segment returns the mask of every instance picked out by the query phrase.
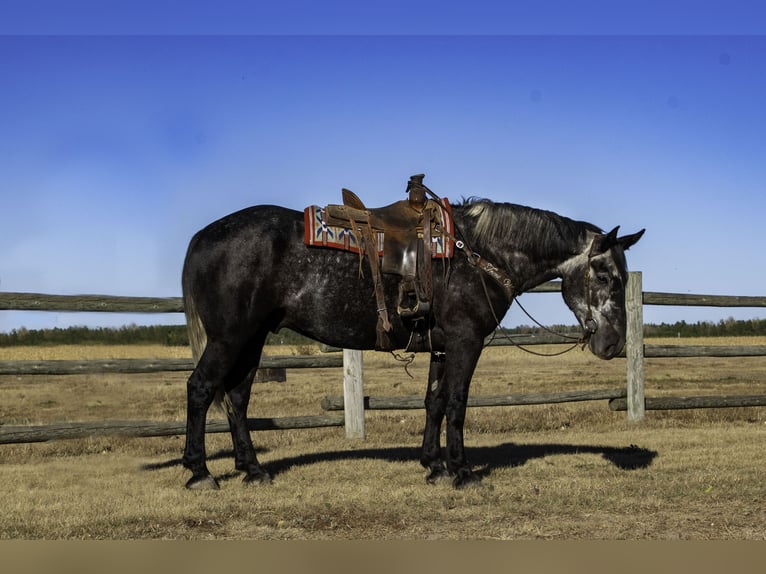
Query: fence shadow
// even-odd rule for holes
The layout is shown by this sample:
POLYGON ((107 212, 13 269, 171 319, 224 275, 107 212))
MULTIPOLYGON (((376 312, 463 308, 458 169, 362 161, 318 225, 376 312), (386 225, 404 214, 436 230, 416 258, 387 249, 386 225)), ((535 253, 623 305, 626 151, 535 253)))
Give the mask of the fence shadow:
MULTIPOLYGON (((468 450, 469 459, 478 474, 483 477, 490 475, 493 469, 523 466, 527 461, 558 455, 596 454, 601 456, 619 469, 627 471, 648 468, 659 452, 632 445, 625 447, 561 444, 528 444, 504 443, 495 446, 471 447, 468 450)), ((273 477, 295 468, 325 462, 350 461, 368 459, 378 459, 394 462, 419 462, 420 451, 419 447, 391 447, 348 450, 340 450, 306 454, 269 461, 262 465, 273 477)), ((151 471, 181 465, 181 458, 157 463, 152 463, 142 466, 142 470, 151 471)), ((222 459, 231 459, 233 464, 233 450, 221 450, 207 457, 211 460, 222 459)), ((216 478, 225 481, 238 477, 237 473, 227 473, 216 478)))

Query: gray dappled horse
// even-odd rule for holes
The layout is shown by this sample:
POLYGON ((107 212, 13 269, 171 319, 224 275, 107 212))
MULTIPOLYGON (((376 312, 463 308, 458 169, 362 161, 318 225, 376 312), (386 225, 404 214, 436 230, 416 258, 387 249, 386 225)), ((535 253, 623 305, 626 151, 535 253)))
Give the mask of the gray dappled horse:
MULTIPOLYGON (((185 260, 182 280, 184 304, 197 365, 188 381, 187 428, 183 465, 192 472, 188 488, 219 488, 206 466, 205 429, 206 413, 216 397, 225 399, 234 447, 236 469, 245 472, 244 482, 269 482, 271 477, 258 461, 246 422, 251 386, 267 335, 285 327, 332 346, 353 349, 375 349, 377 312, 372 295, 374 288, 370 273, 360 274, 360 260, 357 254, 305 246, 303 213, 281 207, 264 205, 242 209, 208 225, 192 238, 185 260)), ((483 199, 469 199, 451 208, 455 224, 469 250, 457 252, 441 273, 442 265, 434 265, 430 339, 432 348, 425 402, 426 420, 420 462, 428 470, 428 482, 450 476, 456 488, 478 480, 465 455, 463 433, 469 386, 486 337, 492 333, 512 303, 513 297, 555 278, 560 278, 563 298, 583 328, 583 339, 596 356, 610 360, 624 348, 626 327, 625 289, 628 278, 625 251, 640 239, 644 231, 618 238, 617 227, 607 234, 595 226, 546 211, 483 199), (446 416, 446 448, 443 454, 439 435, 446 416), (477 265, 478 255, 491 265, 477 265)), ((391 313, 391 338, 398 348, 406 348, 412 334, 396 313, 391 313)), ((398 286, 396 278, 382 275, 386 300, 395 305, 398 286)))

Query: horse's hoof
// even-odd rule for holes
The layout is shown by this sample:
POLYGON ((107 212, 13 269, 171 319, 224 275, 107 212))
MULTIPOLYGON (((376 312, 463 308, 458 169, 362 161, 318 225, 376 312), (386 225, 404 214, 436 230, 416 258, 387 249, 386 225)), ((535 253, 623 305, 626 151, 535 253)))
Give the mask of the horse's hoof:
POLYGON ((186 488, 190 490, 218 490, 221 488, 215 478, 210 475, 199 477, 192 477, 186 484, 186 488))
POLYGON ((433 467, 425 479, 428 484, 435 484, 449 480, 452 477, 445 467, 433 467))
POLYGON ((463 489, 469 487, 481 485, 481 477, 469 469, 462 471, 458 471, 452 483, 455 489, 463 489))
POLYGON ((246 475, 243 479, 243 483, 248 484, 263 484, 267 485, 272 483, 272 478, 270 474, 266 472, 259 473, 250 473, 246 475))

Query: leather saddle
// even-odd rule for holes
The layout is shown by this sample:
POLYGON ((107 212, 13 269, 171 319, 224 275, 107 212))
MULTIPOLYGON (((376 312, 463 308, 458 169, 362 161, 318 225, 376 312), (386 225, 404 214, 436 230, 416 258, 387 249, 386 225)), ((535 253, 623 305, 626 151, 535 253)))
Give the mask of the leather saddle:
POLYGON ((380 350, 391 350, 395 348, 389 336, 392 329, 384 295, 381 273, 392 274, 400 278, 396 311, 413 335, 417 334, 423 339, 431 328, 432 282, 431 260, 432 256, 432 237, 441 237, 444 241, 441 210, 436 202, 427 198, 422 174, 411 176, 407 188, 408 198, 380 208, 368 209, 357 195, 347 189, 342 189, 343 205, 327 205, 324 211, 325 222, 330 225, 347 227, 360 234, 364 244, 364 255, 368 258, 374 284, 378 315, 376 348, 380 350), (377 236, 382 232, 383 238, 382 257, 379 252, 377 236))

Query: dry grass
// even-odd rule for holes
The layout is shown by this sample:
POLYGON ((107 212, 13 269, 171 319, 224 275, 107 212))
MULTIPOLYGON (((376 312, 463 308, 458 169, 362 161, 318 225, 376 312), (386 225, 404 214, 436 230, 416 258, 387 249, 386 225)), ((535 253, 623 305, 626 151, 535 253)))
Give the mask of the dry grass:
MULTIPOLYGON (((470 459, 485 479, 480 487, 455 492, 448 484, 427 485, 417 460, 424 416, 422 411, 379 411, 367 413, 367 441, 347 441, 341 428, 262 432, 255 435, 261 460, 276 477, 271 487, 245 487, 234 470, 227 435, 209 435, 210 468, 223 484, 219 492, 187 492, 181 487, 188 476, 178 463, 184 437, 146 439, 92 438, 27 445, 0 445, 4 489, 0 493, 0 538, 109 538, 406 539, 647 539, 766 539, 766 479, 763 461, 766 432, 766 408, 649 412, 646 421, 635 426, 600 403, 470 409, 465 432, 470 459)), ((151 375, 109 375, 0 377, 0 420, 6 424, 36 424, 58 421, 117 419, 184 420, 185 374, 160 373, 151 375)), ((602 362, 579 350, 559 358, 537 358, 509 348, 489 348, 480 362, 472 389, 476 395, 624 386, 625 360, 602 362)), ((646 365, 648 394, 766 394, 766 362, 762 358, 702 359, 652 359, 646 365)), ((340 370, 289 371, 288 382, 257 385, 250 416, 323 414, 318 404, 325 395, 341 393, 340 370)), ((412 380, 389 354, 365 355, 365 392, 371 395, 422 395, 428 359, 421 355, 411 368, 412 380)), ((183 357, 190 351, 163 347, 55 347, 44 349, 0 349, 0 360, 41 358, 183 357)), ((696 344, 726 343, 717 339, 696 344)))

